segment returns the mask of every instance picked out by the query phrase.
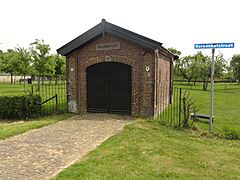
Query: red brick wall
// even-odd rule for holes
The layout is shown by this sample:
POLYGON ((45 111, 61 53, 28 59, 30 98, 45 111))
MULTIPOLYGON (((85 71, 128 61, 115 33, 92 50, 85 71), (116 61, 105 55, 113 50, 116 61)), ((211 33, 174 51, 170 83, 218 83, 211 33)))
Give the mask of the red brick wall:
POLYGON ((160 113, 161 111, 167 107, 170 101, 171 96, 170 92, 171 84, 171 65, 172 59, 163 51, 158 51, 157 60, 156 67, 157 65, 157 71, 158 69, 156 80, 157 78, 156 88, 156 92, 155 111, 155 115, 161 114, 160 113))
MULTIPOLYGON (((107 34, 104 36, 98 37, 84 46, 75 51, 71 53, 67 56, 67 65, 68 79, 69 83, 68 88, 70 106, 70 110, 75 111, 74 106, 74 102, 76 105, 77 112, 81 113, 85 113, 87 110, 87 100, 86 77, 86 68, 94 64, 102 62, 106 62, 110 58, 112 62, 118 62, 126 64, 132 66, 132 116, 153 116, 154 110, 154 88, 155 78, 154 74, 155 72, 154 53, 146 50, 133 43, 117 37, 107 34), (108 50, 100 50, 96 51, 96 44, 107 43, 113 43, 116 42, 120 42, 120 49, 108 50), (149 72, 146 71, 146 66, 150 67, 149 68, 149 72)), ((167 83, 167 78, 164 77, 166 76, 170 77, 167 71, 161 70, 163 71, 162 78, 162 82, 167 83)), ((163 58, 162 65, 162 69, 169 69, 168 65, 168 61, 163 58)))
POLYGON ((154 89, 155 75, 154 77, 155 71, 155 66, 154 61, 155 61, 154 57, 154 53, 148 53, 144 55, 143 62, 143 72, 142 76, 143 86, 143 92, 142 103, 141 114, 144 115, 150 115, 152 116, 154 112, 154 89), (145 69, 148 68, 149 68, 149 70, 145 69))
POLYGON ((71 54, 67 55, 67 85, 68 83, 67 87, 68 109, 69 112, 76 112, 77 110, 77 92, 76 88, 77 70, 76 65, 77 67, 77 60, 76 62, 77 56, 77 52, 72 52, 71 54))

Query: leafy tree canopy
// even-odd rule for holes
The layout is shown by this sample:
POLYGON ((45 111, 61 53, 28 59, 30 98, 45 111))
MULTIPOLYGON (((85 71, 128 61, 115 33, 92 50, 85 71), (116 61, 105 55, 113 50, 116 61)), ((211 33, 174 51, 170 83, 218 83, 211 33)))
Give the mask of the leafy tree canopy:
POLYGON ((240 54, 236 54, 234 55, 233 55, 232 59, 231 57, 230 65, 232 69, 235 80, 240 80, 240 54))
POLYGON ((44 40, 40 40, 36 39, 33 43, 29 44, 31 45, 32 56, 33 54, 34 67, 36 75, 41 76, 49 76, 53 75, 55 70, 54 69, 55 63, 51 57, 50 54, 50 46, 44 43, 44 40))

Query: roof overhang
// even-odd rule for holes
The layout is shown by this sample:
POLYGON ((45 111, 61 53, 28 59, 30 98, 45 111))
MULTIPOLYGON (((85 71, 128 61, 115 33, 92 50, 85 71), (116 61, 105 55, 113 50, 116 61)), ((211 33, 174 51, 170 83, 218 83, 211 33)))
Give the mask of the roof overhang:
POLYGON ((83 46, 93 39, 103 34, 108 33, 113 35, 127 40, 135 43, 144 48, 149 50, 153 50, 158 49, 162 47, 162 43, 153 40, 133 32, 115 25, 107 22, 106 22, 104 18, 101 23, 100 23, 81 35, 71 41, 57 50, 58 53, 65 56, 71 52, 83 46))

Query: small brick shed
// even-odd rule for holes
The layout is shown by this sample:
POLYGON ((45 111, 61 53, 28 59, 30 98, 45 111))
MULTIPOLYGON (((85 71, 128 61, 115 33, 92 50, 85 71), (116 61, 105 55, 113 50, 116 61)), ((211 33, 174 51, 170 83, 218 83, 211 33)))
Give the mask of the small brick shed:
POLYGON ((107 22, 103 19, 100 23, 81 35, 71 41, 57 50, 58 53, 66 57, 67 65, 67 81, 68 111, 76 113, 97 112, 101 112, 125 114, 129 114, 133 116, 144 116, 150 117, 158 114, 161 110, 161 95, 169 104, 171 98, 173 61, 178 57, 163 47, 161 43, 107 22))

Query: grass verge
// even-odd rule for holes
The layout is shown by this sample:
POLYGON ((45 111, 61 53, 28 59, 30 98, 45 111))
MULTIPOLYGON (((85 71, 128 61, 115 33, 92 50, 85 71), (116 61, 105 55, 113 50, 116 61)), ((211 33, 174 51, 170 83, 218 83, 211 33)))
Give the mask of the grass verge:
POLYGON ((68 118, 72 116, 71 114, 63 114, 61 115, 56 115, 48 116, 31 120, 25 121, 26 120, 21 121, 21 120, 16 121, 12 121, 0 120, 0 139, 5 139, 12 136, 23 133, 31 129, 41 128, 41 127, 52 124, 57 122, 68 118))
POLYGON ((62 172, 54 179, 58 180, 73 179, 75 180, 80 179, 160 179, 164 178, 171 179, 240 179, 240 141, 233 141, 222 139, 209 138, 203 137, 189 133, 164 127, 154 120, 152 122, 140 120, 130 125, 126 126, 123 132, 110 138, 100 146, 83 158, 80 162, 75 164, 62 172))
MULTIPOLYGON (((240 104, 240 94, 237 90, 233 92, 229 92, 230 88, 225 92, 220 88, 222 84, 215 84, 214 103, 214 114, 215 116, 213 124, 214 132, 225 136, 230 139, 240 139, 240 114, 239 110, 240 104)), ((199 112, 197 113, 204 114, 209 114, 210 104, 210 90, 206 91, 202 91, 202 83, 196 83, 196 85, 189 86, 186 84, 177 84, 176 87, 180 87, 185 90, 189 90, 191 97, 195 100, 195 105, 199 107, 199 112)), ((201 120, 194 123, 201 129, 207 131, 209 128, 209 122, 206 120, 201 120)), ((239 90, 240 92, 240 86, 235 85, 239 90)))

